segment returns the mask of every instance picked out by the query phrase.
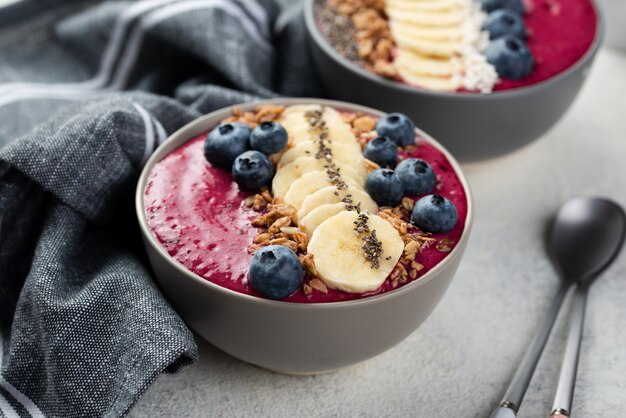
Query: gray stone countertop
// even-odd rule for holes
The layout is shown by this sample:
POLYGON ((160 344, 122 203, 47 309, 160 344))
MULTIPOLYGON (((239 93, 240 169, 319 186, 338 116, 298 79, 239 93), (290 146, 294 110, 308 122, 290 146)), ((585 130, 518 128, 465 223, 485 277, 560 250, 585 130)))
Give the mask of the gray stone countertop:
MULTIPOLYGON (((473 190, 476 208, 475 225, 462 264, 447 294, 429 319, 403 343, 370 361, 325 375, 301 377, 279 375, 251 366, 219 351, 198 337, 201 359, 177 375, 161 375, 129 414, 134 417, 206 416, 227 417, 269 416, 274 418, 308 416, 441 418, 446 417, 485 418, 499 401, 525 349, 557 289, 557 278, 544 253, 542 237, 546 224, 563 200, 580 195, 606 195, 626 206, 626 56, 608 48, 602 49, 583 89, 567 115, 540 140, 506 157, 464 166, 473 190)), ((572 418, 619 417, 626 408, 626 251, 591 289, 572 418)), ((566 322, 561 315, 518 415, 522 418, 548 417, 552 401, 566 332, 566 322)))

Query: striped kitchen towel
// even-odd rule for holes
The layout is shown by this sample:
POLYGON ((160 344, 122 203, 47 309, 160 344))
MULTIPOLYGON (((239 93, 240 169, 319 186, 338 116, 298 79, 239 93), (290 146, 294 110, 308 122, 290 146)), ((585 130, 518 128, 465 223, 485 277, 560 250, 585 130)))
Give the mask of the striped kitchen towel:
POLYGON ((174 373, 198 357, 192 335, 152 282, 134 217, 133 192, 141 168, 154 149, 172 132, 200 115, 220 107, 257 98, 284 95, 321 95, 305 44, 299 2, 286 0, 164 0, 116 1, 58 0, 0 0, 0 417, 112 417, 124 415, 159 373, 174 373))

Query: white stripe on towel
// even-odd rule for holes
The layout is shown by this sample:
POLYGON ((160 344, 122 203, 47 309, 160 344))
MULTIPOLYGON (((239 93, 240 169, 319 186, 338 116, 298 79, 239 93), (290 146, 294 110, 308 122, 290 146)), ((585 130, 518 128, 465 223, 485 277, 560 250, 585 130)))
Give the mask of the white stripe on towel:
POLYGON ((145 132, 145 144, 144 155, 142 158, 141 165, 143 166, 147 161, 154 150, 156 141, 154 124, 153 123, 153 119, 149 112, 143 107, 137 103, 133 102, 132 104, 140 115, 144 124, 145 132))
POLYGON ((111 85, 101 90, 74 90, 58 84, 58 88, 50 88, 51 85, 31 86, 4 96, 0 96, 0 107, 22 100, 43 98, 63 100, 80 100, 107 91, 121 90, 125 88, 133 68, 137 60, 146 31, 160 22, 176 15, 196 10, 214 8, 220 9, 239 20, 244 29, 262 48, 271 50, 272 46, 263 38, 250 18, 238 7, 234 3, 230 3, 225 0, 184 0, 154 11, 143 18, 138 28, 133 31, 127 46, 121 59, 111 85))
POLYGON ((128 52, 124 57, 117 68, 117 72, 109 88, 112 90, 121 90, 126 87, 132 70, 136 63, 145 34, 149 29, 167 19, 177 15, 196 10, 214 8, 222 10, 233 17, 237 18, 248 35, 262 48, 267 51, 273 48, 269 43, 259 32, 253 21, 234 3, 224 0, 187 0, 154 11, 142 18, 140 24, 140 30, 134 32, 128 44, 128 52))
MULTIPOLYGON (((7 418, 20 418, 17 412, 11 405, 2 393, 0 393, 0 412, 7 418)), ((3 354, 3 343, 2 332, 0 329, 0 383, 3 379, 1 373, 3 354)))
POLYGON ((19 416, 15 410, 9 403, 7 399, 0 393, 0 413, 2 413, 4 417, 9 418, 19 418, 19 416))
POLYGON ((167 137, 167 133, 162 125, 147 109, 135 102, 132 102, 132 104, 141 116, 145 127, 145 146, 144 155, 142 159, 141 165, 144 165, 154 151, 167 137), (156 130, 156 136, 155 133, 155 128, 156 130))
MULTIPOLYGON (((34 404, 34 402, 16 388, 10 383, 2 377, 0 368, 0 386, 18 401, 18 402, 22 404, 29 414, 34 418, 44 418, 44 416, 40 409, 34 404)), ((8 413, 2 410, 8 418, 12 418, 9 414, 14 412, 14 417, 19 417, 15 409, 10 406, 7 401, 6 403, 9 408, 8 413)), ((2 332, 0 329, 0 365, 2 364, 3 354, 3 341, 2 332)), ((0 393, 0 410, 2 407, 2 401, 6 400, 0 393)))
POLYGON ((270 35, 268 19, 267 13, 266 9, 261 6, 256 0, 241 0, 240 5, 255 19, 262 34, 266 39, 270 40, 271 35, 270 35))
POLYGON ((167 133, 164 128, 162 124, 158 120, 153 117, 152 118, 157 130, 157 144, 159 145, 163 143, 167 138, 167 133))
POLYGON ((64 90, 71 89, 96 89, 104 87, 110 79, 117 59, 124 46, 128 34, 128 30, 136 19, 154 9, 181 0, 145 0, 135 3, 119 14, 116 20, 108 42, 101 59, 99 70, 93 78, 84 81, 71 83, 52 83, 16 82, 0 84, 0 93, 10 93, 17 90, 26 89, 64 90))

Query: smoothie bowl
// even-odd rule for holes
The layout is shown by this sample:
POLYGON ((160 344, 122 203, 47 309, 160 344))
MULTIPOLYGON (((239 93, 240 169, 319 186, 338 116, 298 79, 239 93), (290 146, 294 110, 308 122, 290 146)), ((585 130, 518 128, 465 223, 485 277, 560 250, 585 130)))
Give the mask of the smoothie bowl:
POLYGON ((576 96, 601 43, 604 27, 602 18, 594 0, 308 0, 305 9, 307 29, 314 59, 330 95, 334 98, 375 105, 383 110, 405 112, 421 127, 436 137, 459 159, 469 161, 497 156, 514 150, 539 137, 560 119, 576 96))
POLYGON ((469 187, 452 155, 400 113, 389 114, 347 103, 313 99, 277 99, 223 109, 200 118, 173 134, 152 156, 141 175, 136 194, 137 214, 150 261, 160 286, 180 315, 197 333, 222 350, 249 363, 283 373, 319 373, 354 364, 384 352, 408 336, 427 318, 444 294, 458 266, 469 235, 473 215, 469 187))

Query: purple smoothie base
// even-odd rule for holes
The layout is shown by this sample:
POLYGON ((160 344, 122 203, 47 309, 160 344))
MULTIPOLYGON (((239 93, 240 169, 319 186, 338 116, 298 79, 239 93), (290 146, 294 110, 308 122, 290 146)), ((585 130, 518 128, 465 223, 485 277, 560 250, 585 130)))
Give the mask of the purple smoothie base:
MULTIPOLYGON (((590 48, 596 37, 598 22, 598 16, 593 0, 524 0, 526 11, 523 18, 529 36, 525 41, 532 53, 535 60, 535 66, 530 75, 519 80, 501 79, 494 87, 494 92, 511 90, 534 85, 550 79, 567 70, 580 60, 590 48)), ((317 23, 321 33, 326 33, 329 29, 318 19, 317 23)), ((460 90, 456 93, 476 93, 468 90, 460 90)), ((396 82, 412 86, 397 78, 396 82)), ((421 86, 413 86, 419 90, 421 86)), ((362 66, 358 61, 356 65, 362 66)))
MULTIPOLYGON (((191 272, 222 287, 244 294, 261 297, 247 282, 248 267, 252 256, 247 250, 258 231, 250 223, 259 213, 244 207, 243 201, 250 194, 240 190, 228 171, 214 167, 207 163, 203 155, 205 134, 192 139, 172 152, 155 165, 151 172, 146 186, 144 198, 148 223, 155 236, 169 254, 191 272)), ((417 148, 409 154, 403 152, 400 156, 421 158, 430 163, 437 174, 437 186, 433 192, 450 199, 457 207, 459 218, 456 228, 446 233, 431 235, 438 240, 449 237, 456 245, 462 236, 468 209, 467 198, 461 182, 447 158, 434 146, 425 139, 417 137, 417 148)), ((356 294, 330 289, 327 294, 315 290, 308 296, 299 290, 281 301, 300 303, 316 303, 346 301, 388 292, 417 280, 445 258, 450 253, 437 250, 435 244, 419 252, 415 260, 424 266, 416 278, 400 284, 394 289, 388 279, 376 292, 356 294)))

